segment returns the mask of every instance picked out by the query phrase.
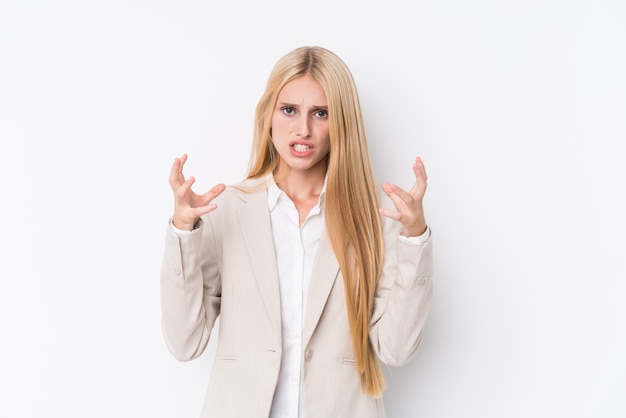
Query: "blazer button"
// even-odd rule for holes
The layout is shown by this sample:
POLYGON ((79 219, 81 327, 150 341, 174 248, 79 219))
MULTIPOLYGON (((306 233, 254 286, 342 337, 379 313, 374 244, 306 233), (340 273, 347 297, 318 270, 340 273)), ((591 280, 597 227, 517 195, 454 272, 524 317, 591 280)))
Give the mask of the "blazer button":
POLYGON ((307 349, 305 352, 305 359, 306 361, 310 361, 312 357, 312 353, 313 354, 311 349, 307 349))
POLYGON ((181 269, 175 264, 170 264, 169 268, 173 271, 175 275, 180 275, 181 273, 181 269))
POLYGON ((426 282, 426 279, 422 277, 417 280, 417 284, 421 286, 426 282))

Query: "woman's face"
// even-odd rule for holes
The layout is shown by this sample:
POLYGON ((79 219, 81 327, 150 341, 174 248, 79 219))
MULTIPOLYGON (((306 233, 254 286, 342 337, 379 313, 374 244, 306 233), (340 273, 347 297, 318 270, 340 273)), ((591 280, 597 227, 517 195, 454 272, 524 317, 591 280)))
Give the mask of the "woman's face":
POLYGON ((325 93, 321 85, 309 75, 305 75, 289 82, 282 88, 278 95, 272 118, 272 141, 281 159, 281 169, 285 169, 285 165, 293 170, 311 173, 321 169, 325 170, 326 158, 330 149, 328 107, 325 93))

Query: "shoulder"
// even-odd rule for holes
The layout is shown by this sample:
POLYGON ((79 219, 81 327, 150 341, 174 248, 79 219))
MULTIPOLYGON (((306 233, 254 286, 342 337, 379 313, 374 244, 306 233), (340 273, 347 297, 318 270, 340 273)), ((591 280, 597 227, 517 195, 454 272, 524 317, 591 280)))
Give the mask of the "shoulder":
POLYGON ((223 193, 214 200, 219 205, 226 205, 230 206, 234 205, 243 204, 258 199, 263 198, 267 199, 267 181, 265 177, 248 179, 227 186, 223 193))
POLYGON ((239 225, 242 219, 258 219, 268 209, 267 190, 265 183, 265 179, 251 179, 229 185, 220 195, 212 201, 218 206, 215 210, 201 216, 206 227, 212 229, 214 234, 219 235, 225 231, 232 231, 235 225, 239 225))

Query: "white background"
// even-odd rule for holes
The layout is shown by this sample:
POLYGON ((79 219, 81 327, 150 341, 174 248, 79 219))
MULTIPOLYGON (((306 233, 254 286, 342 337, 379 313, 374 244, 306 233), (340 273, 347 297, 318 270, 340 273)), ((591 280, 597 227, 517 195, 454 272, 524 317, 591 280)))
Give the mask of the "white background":
POLYGON ((197 417, 209 376, 214 343, 199 360, 181 364, 167 352, 160 331, 159 273, 165 230, 173 206, 167 178, 173 158, 187 152, 190 156, 186 172, 197 177, 197 191, 241 179, 247 171, 254 108, 274 62, 287 51, 302 45, 322 45, 339 54, 351 68, 359 88, 377 178, 412 186, 411 162, 421 154, 430 177, 425 206, 436 244, 435 297, 427 332, 417 357, 407 367, 386 371, 390 388, 385 394, 390 418, 626 417, 626 203, 626 4, 619 0, 331 1, 298 2, 260 1, 4 1, 0 2, 1 275, 0 288, 0 417, 197 417))

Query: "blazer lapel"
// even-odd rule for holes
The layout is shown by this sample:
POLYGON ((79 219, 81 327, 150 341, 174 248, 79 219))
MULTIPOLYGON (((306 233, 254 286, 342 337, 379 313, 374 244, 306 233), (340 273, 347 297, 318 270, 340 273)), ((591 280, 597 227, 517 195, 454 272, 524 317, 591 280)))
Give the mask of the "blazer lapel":
POLYGON ((252 266, 253 271, 270 320, 280 341, 282 332, 280 306, 280 295, 278 275, 271 223, 267 201, 267 193, 265 189, 259 192, 249 193, 240 193, 240 198, 245 202, 239 209, 239 217, 243 235, 246 243, 247 254, 252 266))
POLYGON ((324 228, 321 236, 312 270, 304 321, 303 338, 302 344, 306 347, 319 321, 321 315, 326 304, 328 297, 339 272, 339 266, 325 228, 324 228))

